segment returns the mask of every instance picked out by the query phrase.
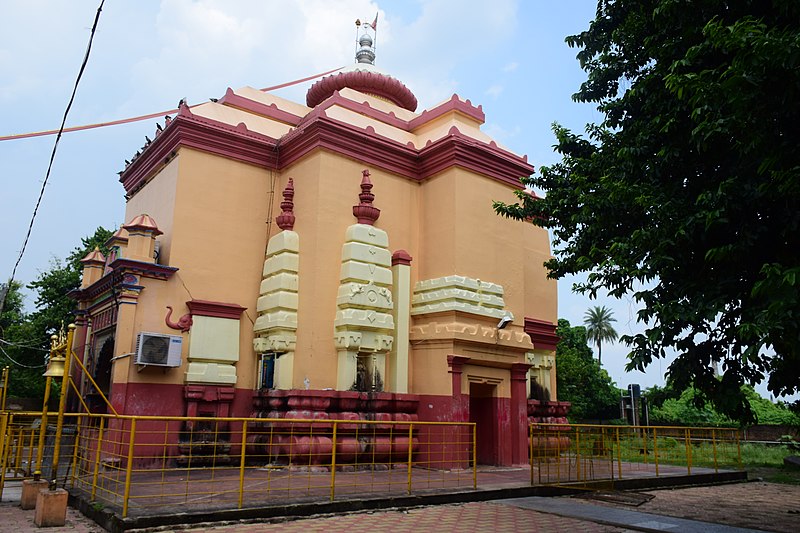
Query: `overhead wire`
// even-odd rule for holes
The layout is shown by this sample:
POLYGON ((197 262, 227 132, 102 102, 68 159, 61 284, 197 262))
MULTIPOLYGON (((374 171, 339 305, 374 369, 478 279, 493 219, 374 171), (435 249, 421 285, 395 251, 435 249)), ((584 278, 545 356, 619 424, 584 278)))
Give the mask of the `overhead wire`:
POLYGON ((25 344, 10 342, 1 338, 0 339, 0 343, 4 344, 11 347, 30 349, 45 352, 49 352, 49 350, 44 349, 38 346, 34 345, 25 344))
MULTIPOLYGON (((70 127, 54 130, 49 130, 0 136, 0 141, 17 140, 50 135, 58 133, 65 133, 93 129, 110 126, 132 123, 154 118, 159 118, 165 115, 173 114, 178 112, 179 108, 174 108, 158 112, 105 122, 102 122, 70 127)), ((301 83, 339 71, 345 67, 339 67, 321 73, 284 83, 260 89, 262 93, 287 87, 301 83)), ((190 109, 202 104, 194 104, 188 106, 190 109)))
POLYGON ((46 366, 46 362, 40 365, 27 365, 23 363, 18 362, 5 351, 1 345, 0 350, 5 357, 7 359, 15 365, 19 366, 23 368, 32 369, 36 369, 41 368, 46 366))
MULTIPOLYGON (((2 312, 7 294, 10 290, 20 263, 27 247, 33 227, 51 172, 58 145, 63 133, 92 129, 135 122, 159 117, 178 112, 178 108, 112 121, 65 128, 66 121, 74 100, 80 80, 87 64, 100 15, 105 1, 101 0, 95 17, 85 55, 77 77, 59 129, 10 135, 0 136, 0 141, 13 140, 56 134, 56 137, 45 177, 19 254, 7 283, 0 286, 0 312, 2 312)), ((260 89, 263 92, 272 91, 301 83, 336 72, 344 68, 344 66, 288 82, 260 89)), ((190 108, 201 104, 193 104, 190 108)))
POLYGON ((92 45, 101 12, 105 1, 101 0, 95 16, 94 22, 92 26, 86 51, 73 87, 72 93, 65 110, 63 118, 54 143, 46 173, 35 205, 22 247, 13 268, 9 280, 0 297, 0 313, 4 306, 6 296, 12 285, 17 270, 26 250, 37 214, 49 179, 60 139, 68 116, 76 95, 77 89, 89 59, 92 45))

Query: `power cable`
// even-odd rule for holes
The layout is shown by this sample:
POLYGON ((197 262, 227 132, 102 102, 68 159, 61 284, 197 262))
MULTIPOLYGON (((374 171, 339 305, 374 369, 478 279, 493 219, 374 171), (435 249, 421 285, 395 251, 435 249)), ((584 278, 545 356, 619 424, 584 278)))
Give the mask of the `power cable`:
POLYGON ((29 369, 36 369, 45 367, 47 365, 46 363, 39 365, 28 365, 21 363, 17 361, 13 358, 0 346, 0 351, 9 361, 18 366, 29 369))
MULTIPOLYGON (((59 132, 63 133, 87 130, 104 127, 131 123, 154 118, 158 118, 179 112, 179 108, 175 108, 153 113, 106 122, 103 122, 64 128, 60 130, 49 130, 0 136, 0 141, 16 140, 51 135, 59 132)), ((288 82, 260 89, 263 93, 287 87, 315 79, 338 71, 345 67, 340 67, 330 70, 288 82)), ((194 104, 189 106, 190 109, 202 104, 194 104)))
POLYGON ((33 345, 22 344, 10 342, 0 338, 0 343, 4 344, 11 347, 21 348, 26 349, 30 349, 44 352, 48 352, 50 351, 33 345))
POLYGON ((24 241, 8 282, 0 295, 0 313, 2 313, 6 296, 11 287, 18 267, 25 252, 33 227, 51 172, 58 145, 65 126, 68 115, 74 101, 78 86, 88 61, 93 41, 101 12, 105 1, 101 0, 100 4, 97 10, 91 31, 86 51, 73 87, 72 93, 64 113, 61 124, 54 143, 45 177, 28 227, 24 241))

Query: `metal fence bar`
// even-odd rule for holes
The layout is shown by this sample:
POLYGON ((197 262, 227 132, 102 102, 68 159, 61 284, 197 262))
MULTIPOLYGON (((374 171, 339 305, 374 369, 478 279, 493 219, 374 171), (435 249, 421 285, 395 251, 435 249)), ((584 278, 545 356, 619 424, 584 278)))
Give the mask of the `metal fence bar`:
POLYGON ((244 489, 244 480, 246 456, 247 432, 247 420, 242 421, 241 444, 239 475, 238 505, 238 508, 241 509, 243 505, 244 489))
POLYGON ((726 467, 741 469, 741 448, 738 431, 734 428, 703 428, 636 426, 612 426, 573 424, 535 424, 530 425, 528 434, 531 484, 576 484, 588 487, 601 481, 609 481, 613 484, 616 479, 650 475, 677 475, 680 468, 685 473, 694 474, 700 469, 717 472, 726 467))
POLYGON ((331 473, 330 492, 330 501, 334 501, 335 497, 335 493, 336 465, 337 439, 338 422, 333 422, 332 438, 331 461, 330 469, 331 473))
POLYGON ((102 444, 103 440, 105 423, 106 419, 101 417, 98 430, 98 438, 95 446, 96 446, 94 466, 92 475, 91 496, 91 501, 95 501, 97 490, 97 484, 100 462, 102 444))
MULTIPOLYGON (((131 482, 132 481, 131 476, 132 472, 135 446, 136 424, 137 418, 132 418, 130 426, 129 443, 124 484, 123 506, 122 517, 126 518, 128 514, 130 496, 131 482)), ((124 424, 121 428, 124 429, 124 424)))

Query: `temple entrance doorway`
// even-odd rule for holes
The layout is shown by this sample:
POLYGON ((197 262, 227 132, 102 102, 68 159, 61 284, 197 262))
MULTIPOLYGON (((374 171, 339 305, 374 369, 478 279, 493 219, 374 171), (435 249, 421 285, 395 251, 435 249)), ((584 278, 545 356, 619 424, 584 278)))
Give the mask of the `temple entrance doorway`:
POLYGON ((469 421, 476 424, 476 455, 478 464, 499 465, 498 442, 498 421, 497 404, 495 397, 496 386, 488 384, 470 383, 469 421))

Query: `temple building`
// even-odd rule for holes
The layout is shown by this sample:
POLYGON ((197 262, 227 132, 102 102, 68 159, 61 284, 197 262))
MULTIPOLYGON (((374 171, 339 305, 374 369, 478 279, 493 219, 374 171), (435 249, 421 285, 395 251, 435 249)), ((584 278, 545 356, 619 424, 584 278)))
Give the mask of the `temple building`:
MULTIPOLYGON (((480 130, 485 121, 483 109, 458 95, 418 113, 416 97, 402 82, 376 69, 372 36, 361 34, 355 64, 312 84, 302 105, 250 87, 228 90, 220 99, 179 110, 120 174, 126 200, 125 222, 109 241, 107 258, 97 250, 85 257, 82 286, 75 294, 79 306, 75 347, 119 414, 219 417, 319 418, 477 422, 478 462, 499 465, 526 463, 528 418, 563 415, 566 407, 557 401, 555 356, 557 311, 556 281, 547 279, 543 264, 550 256, 548 233, 535 225, 508 220, 494 214, 492 200, 513 201, 520 178, 534 172, 527 159, 508 151, 480 130)), ((104 408, 82 377, 86 397, 97 410, 104 408)))

